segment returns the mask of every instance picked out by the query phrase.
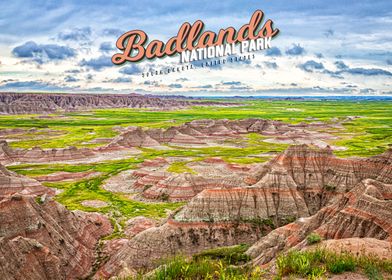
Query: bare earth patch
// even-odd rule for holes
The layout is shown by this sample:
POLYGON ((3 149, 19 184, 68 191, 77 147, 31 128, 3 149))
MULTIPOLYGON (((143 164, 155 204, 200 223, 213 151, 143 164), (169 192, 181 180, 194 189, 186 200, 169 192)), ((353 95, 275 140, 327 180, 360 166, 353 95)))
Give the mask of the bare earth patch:
POLYGON ((345 252, 349 252, 355 255, 367 255, 376 256, 381 259, 387 260, 388 259, 392 259, 392 243, 387 241, 370 238, 349 238, 345 239, 334 239, 323 241, 320 246, 325 246, 326 249, 331 250, 338 253, 345 252))
POLYGON ((132 187, 137 178, 133 177, 134 170, 127 170, 121 172, 116 175, 111 177, 104 181, 103 185, 101 187, 106 190, 112 192, 129 193, 133 193, 134 191, 132 187))

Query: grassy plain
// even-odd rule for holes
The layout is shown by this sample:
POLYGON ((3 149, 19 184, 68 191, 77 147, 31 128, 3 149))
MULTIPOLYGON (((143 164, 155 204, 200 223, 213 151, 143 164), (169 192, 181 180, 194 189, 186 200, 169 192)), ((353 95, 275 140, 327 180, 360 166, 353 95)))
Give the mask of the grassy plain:
POLYGON ((197 119, 230 119, 259 118, 279 120, 292 123, 319 121, 329 122, 344 119, 348 116, 360 116, 360 118, 344 124, 346 130, 337 144, 346 146, 349 150, 338 152, 339 155, 344 156, 356 155, 360 156, 373 155, 385 150, 392 141, 392 102, 368 101, 288 101, 279 100, 273 101, 261 100, 259 101, 240 101, 245 105, 236 107, 194 107, 189 109, 170 111, 154 111, 142 109, 123 109, 97 110, 89 112, 74 112, 59 114, 53 114, 43 118, 37 115, 7 116, 0 116, 0 128, 34 128, 56 130, 57 134, 39 131, 30 133, 30 135, 21 135, 20 140, 10 143, 14 147, 30 148, 34 146, 39 146, 43 148, 54 148, 70 146, 85 147, 95 147, 103 144, 88 143, 95 138, 109 138, 118 134, 112 128, 116 126, 135 126, 164 128, 197 119))
MULTIPOLYGON (((118 134, 114 127, 137 126, 159 128, 165 128, 197 119, 231 119, 260 118, 278 120, 292 123, 322 121, 329 123, 346 120, 343 124, 344 130, 331 131, 341 138, 330 143, 334 145, 345 146, 347 150, 334 152, 339 156, 367 156, 379 154, 386 150, 392 142, 392 102, 364 101, 294 101, 284 100, 270 101, 266 100, 254 101, 240 101, 245 105, 236 107, 193 107, 188 109, 171 111, 157 111, 142 109, 117 109, 62 113, 42 117, 37 115, 0 116, 0 128, 15 128, 36 129, 19 135, 13 135, 10 145, 15 148, 30 148, 37 146, 44 148, 60 148, 69 146, 86 147, 95 147, 103 144, 89 142, 98 138, 111 138, 118 134), (360 116, 360 118, 347 121, 348 116, 360 116)), ((79 209, 87 211, 98 211, 121 217, 120 222, 127 218, 139 215, 143 215, 156 218, 163 217, 167 214, 167 210, 173 210, 181 205, 177 203, 148 203, 136 201, 122 194, 114 194, 100 188, 102 181, 124 170, 136 168, 137 164, 156 157, 166 157, 191 158, 191 160, 201 160, 207 157, 220 157, 229 162, 242 163, 264 162, 268 159, 266 153, 283 151, 287 145, 262 142, 264 137, 257 134, 249 134, 246 138, 233 144, 237 146, 197 147, 180 147, 172 146, 166 150, 159 150, 148 148, 141 148, 141 154, 130 159, 73 165, 69 164, 27 164, 8 167, 21 174, 33 177, 60 171, 77 172, 91 170, 101 172, 101 176, 76 182, 52 183, 46 185, 63 190, 57 197, 57 200, 71 209, 79 209), (98 209, 82 206, 81 202, 88 199, 97 199, 107 202, 109 206, 98 209)), ((193 172, 180 160, 169 167, 169 171, 178 173, 193 172)))

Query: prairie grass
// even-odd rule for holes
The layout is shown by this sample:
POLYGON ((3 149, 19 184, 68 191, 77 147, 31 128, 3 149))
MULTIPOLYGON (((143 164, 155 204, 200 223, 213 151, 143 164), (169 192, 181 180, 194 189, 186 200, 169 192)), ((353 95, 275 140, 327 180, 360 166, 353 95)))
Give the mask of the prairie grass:
POLYGON ((285 254, 280 255, 276 260, 277 272, 277 278, 280 279, 286 276, 297 276, 310 279, 318 279, 327 275, 328 274, 340 274, 344 272, 357 272, 364 273, 371 279, 382 279, 382 272, 390 275, 392 272, 392 260, 383 260, 373 256, 368 256, 364 255, 356 256, 348 252, 337 253, 321 248, 317 248, 313 250, 302 251, 292 250, 285 254))

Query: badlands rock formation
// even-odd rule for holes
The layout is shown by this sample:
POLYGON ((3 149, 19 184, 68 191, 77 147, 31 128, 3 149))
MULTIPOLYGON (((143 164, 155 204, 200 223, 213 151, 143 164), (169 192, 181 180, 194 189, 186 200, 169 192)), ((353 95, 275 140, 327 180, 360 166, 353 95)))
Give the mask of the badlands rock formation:
POLYGON ((92 271, 93 265, 96 259, 96 246, 100 237, 110 234, 113 229, 108 219, 98 214, 89 214, 81 212, 70 212, 65 207, 50 199, 54 192, 42 186, 39 182, 11 172, 4 167, 0 165, 0 271, 1 279, 7 280, 22 279, 76 279, 87 277, 92 271))
POLYGON ((126 170, 106 180, 103 186, 104 189, 114 192, 131 193, 140 193, 137 197, 143 200, 185 201, 189 200, 202 191, 206 189, 218 188, 227 189, 247 186, 246 177, 248 174, 249 168, 243 166, 240 168, 236 165, 227 163, 220 159, 208 158, 202 161, 191 162, 187 166, 194 170, 194 173, 187 172, 183 173, 178 173, 168 172, 167 169, 170 165, 169 161, 163 158, 156 158, 153 160, 147 160, 141 164, 137 170, 126 170))
POLYGON ((35 147, 31 149, 14 149, 10 147, 6 141, 0 141, 0 163, 4 164, 8 164, 14 162, 45 162, 62 161, 82 159, 93 156, 95 154, 92 150, 85 148, 79 149, 75 147, 71 147, 62 149, 42 149, 38 147, 35 147))
POLYGON ((205 249, 242 243, 254 244, 247 253, 258 263, 270 262, 282 249, 288 249, 301 243, 309 233, 315 231, 327 239, 335 239, 353 237, 368 237, 391 241, 392 235, 392 185, 389 184, 392 165, 391 150, 381 155, 365 159, 340 159, 335 157, 329 148, 323 149, 316 149, 303 145, 291 147, 261 168, 254 179, 258 181, 254 185, 227 189, 218 187, 205 189, 198 194, 186 205, 176 213, 164 224, 141 232, 124 244, 99 271, 98 277, 107 277, 126 271, 131 272, 136 269, 154 266, 159 258, 180 253, 193 254, 205 249))
MULTIPOLYGON (((35 180, 18 175, 0 166, 0 256, 8 256, 0 259, 0 275, 5 275, 3 279, 22 279, 22 275, 31 275, 32 279, 66 279, 89 277, 98 279, 135 274, 137 269, 150 269, 155 267, 159 259, 177 254, 191 255, 206 249, 243 243, 252 245, 247 253, 255 264, 265 264, 271 261, 281 252, 293 247, 304 248, 306 237, 312 232, 316 232, 325 239, 368 238, 392 242, 392 149, 374 157, 344 159, 334 156, 330 147, 320 149, 304 145, 297 145, 289 148, 267 163, 244 166, 229 164, 220 159, 210 158, 200 161, 190 161, 186 164, 193 172, 178 174, 167 171, 173 159, 169 158, 158 158, 146 161, 139 165, 139 169, 117 174, 104 182, 103 187, 109 191, 138 192, 139 198, 153 200, 181 200, 190 202, 159 223, 140 216, 125 222, 123 238, 103 242, 103 247, 96 247, 99 238, 112 232, 109 220, 100 215, 69 211, 49 198, 53 193, 35 180)), ((266 133, 264 127, 270 127, 269 122, 252 121, 243 128, 240 121, 224 121, 226 130, 213 121, 217 134, 235 135, 252 127, 259 133, 266 133)), ((205 133, 208 129, 204 125, 189 131, 193 134, 205 133)), ((210 130, 210 137, 221 137, 213 134, 210 130)), ((286 128, 275 125, 277 130, 286 128)), ((150 137, 159 143, 158 138, 150 137)), ((52 178, 40 178, 47 181, 52 178)))
MULTIPOLYGON (((209 145, 228 145, 224 143, 227 139, 234 138, 241 138, 241 135, 252 133, 258 133, 264 136, 270 137, 268 141, 279 141, 279 137, 285 135, 295 142, 302 143, 312 143, 320 147, 324 147, 328 145, 323 141, 334 139, 331 134, 316 132, 321 126, 316 124, 303 124, 293 125, 277 121, 258 119, 246 119, 242 120, 197 120, 178 126, 174 126, 167 129, 144 129, 140 127, 129 127, 119 135, 113 139, 105 146, 94 149, 72 147, 57 149, 42 149, 38 146, 31 149, 12 149, 5 140, 0 140, 0 163, 5 164, 9 164, 13 162, 27 163, 48 162, 56 162, 82 160, 97 157, 101 159, 110 154, 108 159, 123 157, 124 149, 129 149, 135 147, 155 147, 167 144, 176 145, 208 146, 209 145)), ((9 130, 3 133, 10 133, 9 130)), ((325 124, 322 128, 326 128, 325 124)))
POLYGON ((314 215, 308 218, 300 219, 293 223, 277 229, 262 238, 251 247, 247 252, 254 260, 255 263, 262 264, 268 263, 280 252, 296 246, 303 246, 305 242, 305 238, 312 232, 316 232, 326 239, 336 239, 356 237, 362 238, 369 237, 392 242, 392 185, 383 183, 370 179, 366 179, 359 183, 339 200, 335 203, 322 209, 314 215))
POLYGON ((76 279, 88 276, 91 272, 95 257, 95 248, 99 238, 112 232, 109 220, 97 214, 89 214, 78 212, 70 212, 56 202, 49 200, 39 204, 33 196, 14 195, 0 201, 0 256, 0 274, 2 279, 40 279, 76 279))
POLYGON ((126 148, 119 149, 109 148, 98 148, 94 149, 70 147, 66 148, 41 149, 40 147, 36 147, 29 149, 11 148, 6 141, 0 139, 0 163, 6 165, 17 163, 60 163, 64 162, 73 163, 82 163, 97 162, 105 160, 111 160, 128 158, 132 155, 140 152, 134 149, 126 148))
MULTIPOLYGON (((53 195, 54 191, 43 186, 37 181, 24 176, 19 175, 7 169, 2 165, 0 163, 0 200, 5 197, 15 194, 32 195, 45 195, 43 194, 53 195)), ((0 225, 2 225, 1 220, 0 225)))
POLYGON ((153 108, 166 109, 186 107, 194 105, 219 105, 223 106, 232 105, 236 105, 231 103, 226 103, 206 101, 198 101, 188 100, 184 97, 180 98, 165 98, 145 96, 136 94, 123 95, 109 94, 46 94, 24 93, 0 93, 0 114, 29 114, 52 113, 58 111, 79 111, 88 109, 111 108, 153 108))
POLYGON ((327 126, 326 125, 304 124, 293 125, 277 121, 258 119, 228 120, 195 120, 179 126, 174 126, 167 129, 147 129, 145 130, 140 127, 131 127, 113 140, 108 147, 124 146, 122 147, 147 147, 158 146, 162 144, 185 145, 204 145, 213 142, 225 141, 229 137, 237 137, 242 134, 253 133, 258 133, 270 137, 285 137, 292 140, 292 142, 305 143, 313 143, 323 147, 327 145, 323 140, 335 139, 332 135, 308 130, 306 129, 314 129, 327 126))

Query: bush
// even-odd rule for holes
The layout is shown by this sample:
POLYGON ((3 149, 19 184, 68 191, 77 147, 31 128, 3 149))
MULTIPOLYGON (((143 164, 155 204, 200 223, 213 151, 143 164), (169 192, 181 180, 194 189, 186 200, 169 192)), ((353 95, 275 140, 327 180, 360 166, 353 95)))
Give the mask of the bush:
POLYGON ((375 265, 371 264, 367 264, 364 269, 366 276, 371 280, 382 280, 383 278, 382 273, 381 275, 380 271, 375 265))
POLYGON ((170 198, 168 194, 166 193, 161 193, 159 197, 159 198, 161 201, 165 201, 165 202, 169 201, 169 197, 170 198))
POLYGON ((308 245, 310 245, 318 243, 323 239, 316 233, 312 233, 308 235, 307 240, 308 245))
POLYGON ((339 274, 343 272, 350 271, 355 271, 356 265, 356 260, 351 254, 345 253, 340 255, 336 258, 331 258, 327 266, 329 271, 335 274, 339 274))
POLYGON ((226 264, 221 260, 217 261, 209 258, 187 259, 184 257, 179 256, 174 258, 156 270, 154 274, 147 278, 150 280, 166 280, 199 279, 216 279, 239 280, 261 280, 262 272, 260 268, 251 269, 250 267, 233 267, 226 264))
POLYGON ((341 273, 345 271, 354 271, 356 267, 356 261, 355 257, 348 253, 338 254, 332 253, 320 248, 313 251, 298 251, 296 250, 290 251, 285 255, 278 256, 276 263, 279 277, 282 277, 286 275, 294 274, 313 279, 321 277, 328 271, 335 274, 341 273))

